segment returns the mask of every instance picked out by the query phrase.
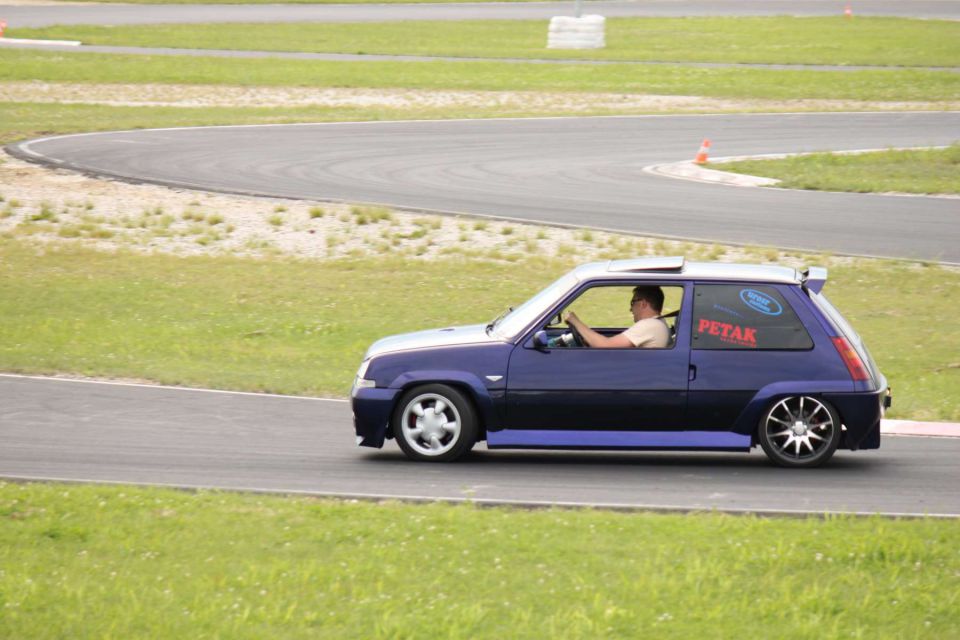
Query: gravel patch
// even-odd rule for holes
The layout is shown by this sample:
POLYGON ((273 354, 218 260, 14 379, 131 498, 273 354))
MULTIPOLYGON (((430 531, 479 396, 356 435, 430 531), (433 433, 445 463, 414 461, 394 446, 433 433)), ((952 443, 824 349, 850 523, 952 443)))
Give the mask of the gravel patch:
POLYGON ((0 83, 0 101, 81 104, 100 104, 114 106, 214 107, 327 107, 386 108, 402 110, 427 109, 497 109, 540 114, 697 112, 748 111, 899 110, 941 110, 960 109, 960 102, 942 103, 916 102, 878 102, 831 100, 738 100, 703 97, 598 93, 560 93, 504 91, 435 91, 396 89, 208 86, 204 85, 59 83, 27 81, 0 83))

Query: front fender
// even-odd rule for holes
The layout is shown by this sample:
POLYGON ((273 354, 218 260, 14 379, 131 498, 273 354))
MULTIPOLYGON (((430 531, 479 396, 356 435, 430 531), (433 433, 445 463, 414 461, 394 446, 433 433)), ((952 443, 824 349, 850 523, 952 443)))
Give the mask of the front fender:
POLYGON ((795 395, 820 396, 826 393, 849 393, 853 390, 852 381, 819 381, 788 381, 773 383, 761 388, 754 396, 738 417, 733 428, 734 432, 755 437, 758 423, 765 410, 776 400, 795 395))
POLYGON ((488 430, 496 430, 501 428, 500 419, 493 402, 493 394, 503 395, 503 380, 498 381, 495 386, 486 384, 477 376, 466 372, 453 370, 418 370, 405 372, 392 381, 388 388, 404 391, 420 384, 439 383, 457 387, 467 392, 474 402, 478 410, 483 427, 488 430))

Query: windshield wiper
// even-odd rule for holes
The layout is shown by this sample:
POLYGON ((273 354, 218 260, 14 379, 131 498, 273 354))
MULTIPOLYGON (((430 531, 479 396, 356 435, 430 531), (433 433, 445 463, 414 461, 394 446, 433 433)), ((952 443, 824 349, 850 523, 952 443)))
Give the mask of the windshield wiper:
POLYGON ((508 314, 513 311, 514 307, 511 306, 498 315, 495 319, 486 325, 486 332, 489 334, 498 323, 508 314))

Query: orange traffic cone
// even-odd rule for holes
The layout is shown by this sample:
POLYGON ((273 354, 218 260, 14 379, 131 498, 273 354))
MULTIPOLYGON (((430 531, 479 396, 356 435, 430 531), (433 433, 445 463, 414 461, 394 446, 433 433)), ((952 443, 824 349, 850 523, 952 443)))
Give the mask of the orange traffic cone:
POLYGON ((844 14, 846 18, 852 18, 853 14, 851 4, 847 3, 849 4, 846 4, 844 10, 844 14))
POLYGON ((694 164, 703 164, 707 162, 709 152, 711 145, 710 139, 704 139, 700 148, 694 160, 694 164))

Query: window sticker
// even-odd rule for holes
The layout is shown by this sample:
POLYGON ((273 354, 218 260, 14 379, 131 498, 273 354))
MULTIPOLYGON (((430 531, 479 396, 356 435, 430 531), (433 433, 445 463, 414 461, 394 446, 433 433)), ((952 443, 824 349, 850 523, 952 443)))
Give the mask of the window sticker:
POLYGON ((759 312, 769 316, 779 316, 783 311, 781 304, 776 300, 769 296, 761 292, 754 289, 742 289, 739 294, 742 301, 749 307, 759 312))
POLYGON ((695 285, 692 348, 703 350, 803 350, 814 347, 811 337, 787 299, 773 286, 758 284, 704 284, 695 285))
POLYGON ((753 327, 746 327, 735 324, 704 318, 698 320, 698 334, 706 334, 717 337, 722 342, 755 348, 757 347, 757 338, 756 336, 757 328, 753 327))

